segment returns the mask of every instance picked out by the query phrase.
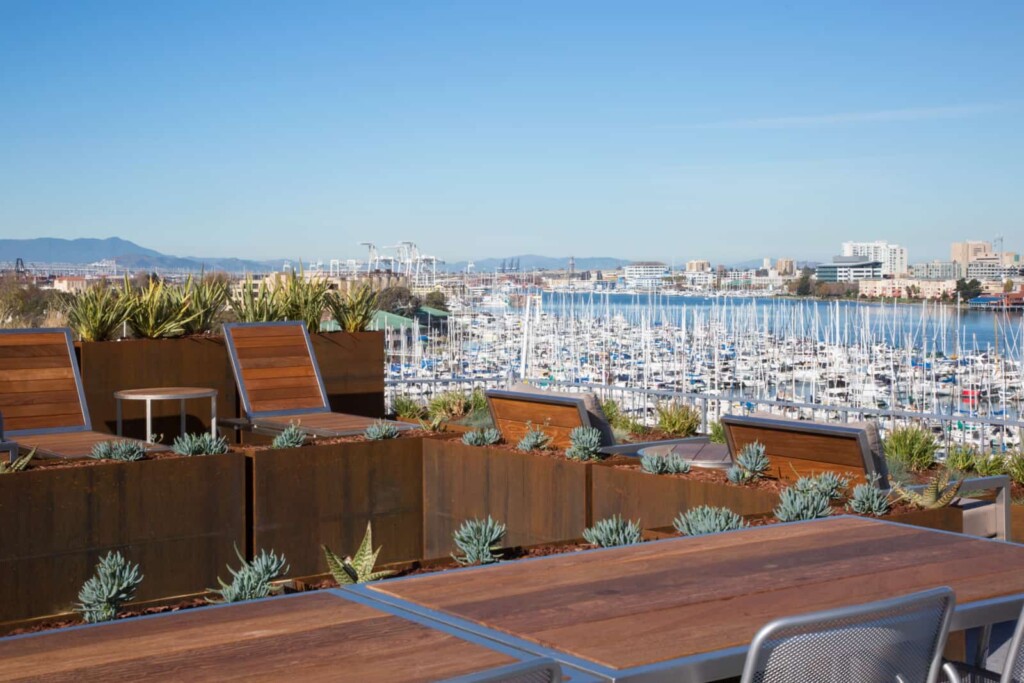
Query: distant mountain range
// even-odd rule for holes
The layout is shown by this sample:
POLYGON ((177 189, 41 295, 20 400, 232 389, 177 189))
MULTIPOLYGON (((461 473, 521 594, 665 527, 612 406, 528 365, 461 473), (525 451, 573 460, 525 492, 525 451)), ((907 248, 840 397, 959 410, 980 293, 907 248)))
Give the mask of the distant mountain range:
POLYGON ((112 260, 122 267, 135 270, 154 269, 221 270, 233 272, 279 270, 284 260, 260 262, 233 258, 184 257, 167 255, 120 238, 113 237, 105 239, 86 238, 76 239, 46 238, 18 239, 0 239, 0 261, 11 262, 20 257, 26 264, 39 263, 55 263, 88 264, 104 260, 112 260))

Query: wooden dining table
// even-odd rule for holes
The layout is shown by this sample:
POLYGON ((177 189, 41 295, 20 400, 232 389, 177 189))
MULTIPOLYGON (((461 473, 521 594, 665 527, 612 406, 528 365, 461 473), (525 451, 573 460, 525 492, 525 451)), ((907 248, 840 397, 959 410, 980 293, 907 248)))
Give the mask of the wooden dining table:
POLYGON ((508 646, 549 657, 607 680, 678 681, 710 681, 740 675, 749 643, 760 628, 775 618, 879 600, 938 586, 951 586, 958 600, 950 629, 961 630, 1016 619, 1024 600, 1024 546, 854 516, 840 516, 819 520, 757 527, 737 531, 566 554, 385 581, 349 589, 393 607, 508 646))
MULTIPOLYGON (((530 654, 393 609, 341 591, 321 591, 229 605, 210 607, 16 637, 0 639, 0 681, 229 681, 350 681, 392 683, 423 683, 442 680, 470 680, 493 669, 532 659, 530 654)), ((572 680, 595 680, 584 676, 572 680)))

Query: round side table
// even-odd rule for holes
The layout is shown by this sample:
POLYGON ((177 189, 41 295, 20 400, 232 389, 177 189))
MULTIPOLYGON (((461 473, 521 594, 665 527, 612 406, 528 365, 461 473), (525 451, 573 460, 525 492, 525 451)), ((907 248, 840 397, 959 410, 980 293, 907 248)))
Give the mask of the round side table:
POLYGON ((180 400, 180 431, 184 436, 186 427, 186 412, 185 401, 191 399, 211 398, 211 432, 213 436, 217 437, 217 428, 216 401, 218 393, 216 389, 197 387, 163 387, 161 388, 146 388, 123 390, 114 392, 116 403, 117 435, 122 436, 122 401, 126 400, 137 401, 146 401, 146 429, 145 440, 149 440, 152 436, 152 401, 180 400))

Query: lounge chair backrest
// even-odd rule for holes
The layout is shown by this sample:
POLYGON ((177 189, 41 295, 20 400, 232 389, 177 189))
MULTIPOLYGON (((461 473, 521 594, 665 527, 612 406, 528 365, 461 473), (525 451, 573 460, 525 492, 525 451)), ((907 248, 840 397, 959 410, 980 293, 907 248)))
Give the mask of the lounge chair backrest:
POLYGON ((534 658, 526 661, 456 678, 450 679, 445 683, 559 683, 563 680, 561 666, 554 660, 547 658, 534 658))
POLYGON ((70 329, 64 328, 0 330, 0 411, 4 419, 4 429, 7 437, 32 434, 83 431, 91 431, 91 424, 85 400, 70 329))
POLYGON ((796 682, 897 681, 935 683, 942 669, 942 655, 955 598, 951 588, 943 587, 887 600, 776 620, 761 629, 752 642, 740 682, 770 681, 780 683, 796 682))
POLYGON ((602 433, 602 446, 615 446, 614 436, 593 394, 574 394, 545 391, 528 385, 518 385, 509 390, 490 390, 486 392, 489 409, 495 426, 499 429, 505 442, 514 445, 531 429, 541 429, 552 438, 551 448, 564 449, 571 445, 570 434, 574 428, 582 426, 595 427, 602 433))
POLYGON ((244 411, 248 417, 300 413, 329 412, 329 404, 309 336, 304 323, 290 321, 274 323, 231 323, 224 326, 229 355, 244 411))
POLYGON ((734 460, 748 443, 758 442, 764 445, 771 464, 768 475, 783 481, 794 481, 803 476, 829 471, 849 477, 853 483, 860 483, 877 473, 879 487, 888 488, 887 469, 875 425, 850 425, 828 424, 757 415, 746 416, 724 415, 721 419, 730 453, 734 460))

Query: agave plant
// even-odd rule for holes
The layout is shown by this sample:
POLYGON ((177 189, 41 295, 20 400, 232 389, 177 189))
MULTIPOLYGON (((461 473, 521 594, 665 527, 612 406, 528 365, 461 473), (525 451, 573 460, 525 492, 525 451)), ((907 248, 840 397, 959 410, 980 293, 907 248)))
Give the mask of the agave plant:
POLYGON ((237 294, 230 299, 230 306, 236 318, 241 322, 274 322, 286 320, 283 292, 282 287, 268 285, 266 281, 262 281, 259 285, 255 285, 251 275, 247 275, 237 294))
POLYGON ((912 491, 897 483, 893 483, 892 490, 898 495, 901 500, 905 500, 911 504, 923 509, 932 509, 946 507, 954 501, 963 483, 963 479, 950 482, 951 472, 947 469, 942 469, 935 474, 921 492, 912 491))
POLYGON ((397 438, 399 435, 399 430, 395 425, 381 420, 380 419, 366 428, 363 434, 364 438, 370 441, 385 440, 397 438))
POLYGON ((343 295, 337 292, 329 293, 326 299, 326 304, 331 313, 331 317, 337 322, 341 330, 347 332, 358 332, 366 330, 372 322, 378 308, 378 295, 367 282, 343 295))
POLYGON ((189 325, 198 317, 198 313, 193 310, 189 298, 182 289, 166 284, 162 279, 150 278, 147 286, 140 291, 135 291, 126 275, 122 295, 126 300, 128 326, 136 337, 153 339, 179 337, 185 334, 189 325))
POLYGON ((685 474, 690 472, 692 463, 674 452, 666 455, 661 455, 652 453, 640 455, 641 467, 643 471, 652 474, 685 474))
POLYGON ((832 512, 829 496, 825 493, 816 490, 804 491, 791 487, 783 490, 779 499, 779 504, 774 510, 774 514, 779 521, 786 522, 815 519, 830 516, 832 512))
POLYGON ((221 436, 215 436, 208 432, 196 433, 187 433, 175 438, 171 447, 174 453, 187 456, 204 455, 216 455, 228 452, 229 448, 226 438, 221 436))
POLYGON ((116 439, 99 442, 93 445, 89 457, 100 460, 106 459, 126 462, 142 460, 147 455, 144 445, 137 441, 122 439, 116 439))
POLYGON ((64 311, 68 324, 82 341, 107 341, 117 336, 128 315, 127 299, 115 288, 104 282, 92 286, 66 300, 64 311))
POLYGON ((229 293, 227 281, 221 277, 200 277, 197 281, 189 274, 184 287, 183 292, 192 315, 188 319, 185 324, 185 333, 192 335, 211 333, 225 310, 229 293))
POLYGON ((131 601, 134 597, 136 590, 143 578, 139 571, 139 565, 133 565, 124 558, 120 552, 112 552, 99 559, 94 575, 84 583, 78 595, 78 602, 76 609, 87 623, 96 623, 114 619, 123 603, 131 601))
POLYGON ((296 423, 289 423, 289 425, 273 438, 271 447, 277 449, 298 448, 305 444, 307 436, 306 432, 296 423))
POLYGON ((460 565, 487 564, 498 562, 502 556, 497 551, 500 542, 506 532, 506 526, 488 516, 486 519, 474 519, 465 521, 453 535, 453 539, 456 546, 463 554, 459 555, 453 553, 452 556, 460 565))
POLYGON ((600 460, 600 452, 602 436, 600 430, 593 427, 579 426, 570 431, 570 437, 571 447, 564 452, 567 459, 578 461, 600 460))
POLYGON ((616 514, 609 518, 599 521, 592 527, 583 530, 583 537, 587 542, 600 547, 610 547, 640 543, 642 539, 642 533, 639 521, 635 522, 624 518, 616 514))
POLYGON ((680 402, 670 401, 672 402, 659 403, 656 407, 657 426, 659 430, 673 436, 682 437, 694 436, 699 430, 701 423, 701 414, 696 408, 680 402))
POLYGON ((527 452, 539 450, 546 450, 550 445, 552 441, 552 437, 547 434, 541 429, 533 427, 528 421, 526 432, 516 446, 519 451, 527 452))
POLYGON ((35 457, 36 449, 33 449, 25 455, 8 462, 0 460, 0 475, 18 472, 26 470, 31 461, 35 457))
POLYGON ((368 522, 364 537, 354 557, 340 557, 332 551, 325 545, 320 546, 324 552, 328 568, 333 577, 339 585, 364 583, 393 576, 395 572, 390 570, 374 571, 375 565, 381 548, 373 549, 371 523, 368 522))
POLYGON ((238 570, 227 567, 233 578, 230 584, 218 578, 219 588, 210 590, 220 595, 220 599, 209 599, 209 602, 222 603, 237 602, 267 597, 279 590, 271 586, 271 581, 288 572, 289 568, 285 557, 276 555, 272 549, 269 553, 263 550, 250 562, 243 557, 236 545, 235 550, 241 564, 238 570))
POLYGON ((793 485, 796 490, 806 493, 820 493, 833 500, 842 498, 844 492, 849 485, 849 478, 838 475, 830 470, 814 475, 800 477, 793 485))
POLYGON ((850 510, 856 513, 877 516, 882 516, 888 513, 890 506, 888 493, 880 489, 877 484, 879 479, 878 475, 873 475, 871 479, 854 487, 847 505, 850 510))
POLYGON ((680 513, 672 524, 683 535, 693 536, 745 528, 747 524, 742 517, 728 508, 702 505, 680 513))
POLYGON ((317 276, 306 277, 304 272, 300 267, 300 272, 291 271, 286 281, 283 297, 284 308, 286 319, 303 321, 310 333, 319 332, 324 312, 328 305, 328 300, 330 292, 330 281, 325 278, 317 276))
POLYGON ((500 443, 502 439, 501 432, 494 428, 488 428, 473 430, 463 434, 462 441, 465 445, 474 446, 487 446, 500 443))

